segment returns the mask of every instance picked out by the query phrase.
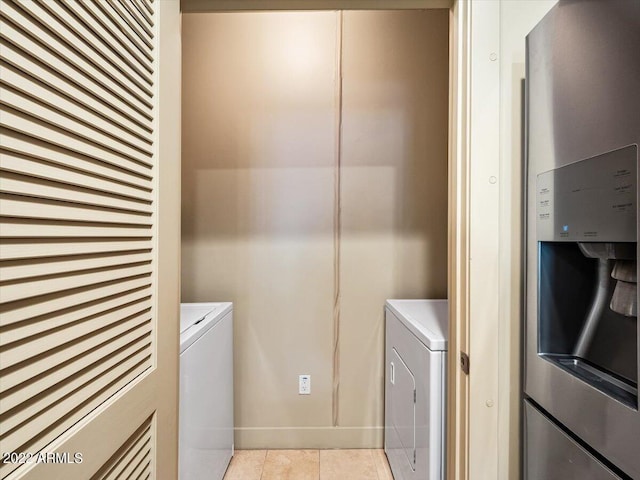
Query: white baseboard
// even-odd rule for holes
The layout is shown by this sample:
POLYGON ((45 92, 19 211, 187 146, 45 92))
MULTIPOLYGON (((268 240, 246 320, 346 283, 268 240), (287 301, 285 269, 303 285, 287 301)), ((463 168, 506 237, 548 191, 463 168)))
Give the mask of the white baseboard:
POLYGON ((235 449, 310 449, 355 448, 383 448, 383 441, 384 427, 379 426, 375 427, 265 427, 261 428, 243 427, 235 428, 235 449))

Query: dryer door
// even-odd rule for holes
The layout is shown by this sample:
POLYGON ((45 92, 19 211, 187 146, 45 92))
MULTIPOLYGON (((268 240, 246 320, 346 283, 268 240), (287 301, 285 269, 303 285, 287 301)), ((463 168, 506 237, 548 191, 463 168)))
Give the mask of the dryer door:
POLYGON ((415 443, 416 439, 415 418, 415 396, 416 388, 414 376, 398 353, 393 347, 391 396, 391 408, 392 424, 397 434, 401 447, 404 451, 407 460, 412 470, 415 471, 416 456, 415 443))

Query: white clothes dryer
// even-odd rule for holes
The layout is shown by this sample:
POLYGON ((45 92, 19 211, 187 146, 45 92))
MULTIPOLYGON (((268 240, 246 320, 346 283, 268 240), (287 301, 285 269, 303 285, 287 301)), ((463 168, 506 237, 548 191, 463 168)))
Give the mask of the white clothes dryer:
POLYGON ((385 310, 386 330, 385 365, 385 450, 395 480, 445 480, 445 456, 446 355, 448 334, 448 300, 387 300, 385 310))

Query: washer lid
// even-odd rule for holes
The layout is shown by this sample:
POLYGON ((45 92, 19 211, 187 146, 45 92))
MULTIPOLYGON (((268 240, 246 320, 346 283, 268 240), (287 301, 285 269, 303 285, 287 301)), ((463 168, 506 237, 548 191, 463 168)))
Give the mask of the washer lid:
POLYGON ((446 299, 438 300, 397 300, 394 299, 386 301, 386 307, 423 343, 431 350, 447 350, 448 338, 448 302, 446 299))
POLYGON ((182 303, 180 314, 180 353, 184 351, 204 334, 215 326, 228 313, 232 311, 233 306, 231 302, 211 302, 209 303, 182 303))
POLYGON ((180 306, 180 334, 181 334, 190 327, 204 319, 208 314, 214 311, 218 308, 219 304, 215 303, 182 303, 180 306))

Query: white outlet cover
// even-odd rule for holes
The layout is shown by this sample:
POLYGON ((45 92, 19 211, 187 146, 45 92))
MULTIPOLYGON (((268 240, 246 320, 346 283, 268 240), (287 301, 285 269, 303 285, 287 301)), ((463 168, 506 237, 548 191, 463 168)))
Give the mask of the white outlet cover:
POLYGON ((311 392, 311 376, 308 374, 302 374, 304 375, 299 375, 299 394, 302 395, 309 395, 311 392))

